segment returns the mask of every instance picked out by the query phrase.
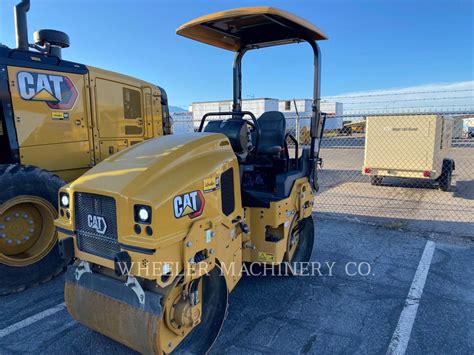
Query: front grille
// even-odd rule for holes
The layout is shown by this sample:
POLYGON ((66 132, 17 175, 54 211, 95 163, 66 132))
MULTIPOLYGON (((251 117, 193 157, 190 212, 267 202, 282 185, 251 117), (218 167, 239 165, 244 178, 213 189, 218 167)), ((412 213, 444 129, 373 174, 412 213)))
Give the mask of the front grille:
POLYGON ((120 250, 117 233, 116 207, 115 200, 111 197, 93 194, 76 192, 74 195, 75 203, 75 218, 78 246, 81 251, 112 260, 120 250))

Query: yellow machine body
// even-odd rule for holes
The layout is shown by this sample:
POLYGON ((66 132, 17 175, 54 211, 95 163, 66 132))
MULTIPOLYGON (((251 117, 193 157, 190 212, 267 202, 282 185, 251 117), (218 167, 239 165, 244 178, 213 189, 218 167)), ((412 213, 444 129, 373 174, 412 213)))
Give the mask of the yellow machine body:
POLYGON ((154 138, 128 148, 106 159, 73 182, 59 191, 59 217, 56 221, 61 255, 66 259, 76 258, 66 273, 65 301, 70 313, 77 321, 142 353, 164 353, 179 352, 201 354, 207 353, 217 337, 226 316, 228 295, 236 286, 246 265, 282 270, 291 274, 297 272, 298 265, 310 262, 314 239, 314 226, 312 216, 314 194, 317 189, 317 164, 324 119, 319 110, 319 48, 315 41, 327 38, 321 30, 296 16, 270 7, 259 7, 230 10, 202 17, 183 25, 177 30, 178 34, 228 50, 236 51, 234 66, 234 96, 232 112, 212 112, 203 116, 198 132, 154 138), (286 129, 286 118, 280 111, 265 112, 257 119, 252 112, 241 111, 241 59, 246 51, 262 47, 292 43, 305 41, 312 46, 314 57, 314 96, 309 145, 299 149, 299 143, 286 129), (290 140, 295 148, 289 149, 290 140))
MULTIPOLYGON (((70 208, 61 208, 63 216, 76 216, 74 193, 107 196, 112 197, 116 205, 118 242, 126 251, 128 246, 156 251, 149 255, 129 250, 134 265, 133 274, 155 281, 161 286, 166 287, 170 282, 163 283, 152 269, 140 267, 148 261, 177 263, 177 269, 182 270, 187 260, 185 256, 199 251, 197 245, 183 253, 183 243, 195 224, 199 224, 205 230, 212 230, 215 235, 230 236, 223 242, 212 238, 205 247, 216 250, 214 258, 219 259, 219 263, 230 263, 234 261, 282 263, 286 249, 285 240, 295 216, 301 219, 311 216, 313 194, 306 177, 296 181, 291 193, 287 198, 270 203, 270 208, 243 207, 241 199, 239 169, 236 157, 226 137, 221 135, 204 133, 174 135, 148 141, 117 154, 95 167, 61 190, 71 196, 70 208), (202 197, 203 211, 198 217, 190 218, 176 217, 174 205, 175 197, 195 191, 202 197), (134 209, 136 205, 150 206, 153 218, 150 226, 153 230, 153 235, 147 235, 144 228, 137 234, 135 230, 134 209), (223 213, 222 174, 232 169, 232 186, 224 185, 225 198, 233 199, 236 208, 229 215, 223 213), (281 242, 265 242, 265 235, 268 228, 276 235, 281 235, 281 242), (250 228, 250 233, 243 236, 238 224, 245 220, 250 228), (249 247, 242 250, 242 245, 249 247)), ((76 242, 74 252, 76 258, 114 269, 113 259, 101 258, 93 254, 81 251, 76 242)), ((62 239, 76 229, 75 219, 64 217, 55 221, 62 239)), ((229 290, 233 288, 236 280, 228 279, 229 290)))
MULTIPOLYGON (((243 262, 279 264, 286 260, 290 232, 297 222, 311 216, 313 201, 313 193, 306 177, 296 180, 288 198, 269 203, 269 208, 244 207, 241 198, 241 185, 238 161, 227 138, 222 134, 192 133, 148 140, 110 157, 61 190, 71 198, 69 208, 60 207, 61 217, 56 222, 60 240, 73 239, 73 254, 78 260, 92 264, 98 273, 111 274, 117 267, 114 253, 125 252, 130 256, 130 275, 139 279, 146 291, 164 295, 182 278, 182 283, 189 283, 209 273, 217 266, 224 272, 227 291, 231 291, 240 279, 243 262), (78 205, 86 195, 99 202, 103 197, 112 198, 117 220, 105 220, 106 227, 116 231, 116 239, 107 250, 101 248, 100 234, 84 230, 84 224, 79 225, 79 219, 101 217, 101 209, 94 209, 93 204, 78 205), (136 221, 136 206, 150 206, 151 222, 144 226, 136 221), (231 200, 234 207, 228 215, 224 211, 231 200), (198 263, 193 260, 198 253, 205 258, 198 263), (241 223, 248 224, 249 232, 243 232, 241 223), (279 239, 270 241, 265 238, 270 234, 279 239), (151 227, 152 233, 147 233, 147 227, 151 227)), ((184 338, 163 326, 145 342, 130 334, 124 334, 125 329, 114 326, 115 322, 107 322, 108 326, 104 327, 102 318, 90 317, 87 325, 139 351, 150 352, 174 350, 184 338), (163 344, 174 344, 163 350, 163 344)), ((71 302, 71 314, 83 321, 82 315, 100 310, 89 308, 99 304, 101 308, 111 304, 86 288, 67 280, 66 289, 66 303, 71 302), (85 294, 88 299, 78 303, 76 294, 85 294), (90 300, 97 296, 96 304, 90 300)), ((127 305, 112 297, 113 303, 129 315, 125 318, 148 319, 141 322, 148 329, 157 322, 158 318, 133 305, 127 305)), ((103 238, 109 238, 106 230, 103 238)))
MULTIPOLYGON (((73 196, 75 192, 109 196, 113 198, 116 204, 118 241, 126 251, 127 246, 136 247, 146 250, 154 250, 153 254, 145 254, 129 250, 133 263, 133 274, 142 273, 144 278, 154 280, 163 287, 171 283, 171 278, 165 284, 159 279, 159 275, 151 268, 154 262, 168 262, 173 266, 177 262, 178 269, 183 269, 185 261, 183 250, 183 242, 193 225, 200 225, 218 235, 234 233, 236 238, 227 238, 228 243, 223 243, 213 239, 206 243, 206 249, 215 249, 223 262, 231 262, 241 246, 241 237, 231 220, 244 217, 238 184, 239 171, 236 158, 225 137, 213 134, 184 134, 169 136, 145 142, 115 155, 92 169, 62 190, 73 196), (227 216, 222 214, 221 197, 221 189, 205 192, 204 184, 208 181, 219 179, 224 171, 231 169, 235 183, 233 187, 236 210, 227 216), (174 198, 197 190, 199 195, 191 197, 200 198, 203 210, 199 218, 190 218, 186 216, 175 218, 174 198), (154 232, 150 237, 143 227, 138 235, 135 230, 134 205, 151 206, 152 220, 150 226, 154 232), (150 270, 140 268, 149 261, 150 270)), ((90 253, 85 253, 78 248, 76 241, 75 254, 79 259, 88 261, 114 269, 113 259, 100 258, 90 253)), ((64 237, 60 230, 76 231, 75 219, 60 218, 56 224, 59 228, 60 238, 64 237)), ((76 215, 74 199, 71 199, 71 205, 67 212, 72 216, 76 215)), ((199 243, 188 250, 192 257, 198 250, 199 243)))
POLYGON ((15 123, 19 154, 19 160, 21 164, 37 166, 55 173, 67 182, 73 180, 97 163, 120 150, 149 138, 160 136, 165 133, 169 125, 166 109, 162 103, 162 92, 158 86, 124 75, 88 66, 87 74, 66 73, 8 65, 8 73, 12 107, 15 117, 15 123), (55 102, 55 98, 47 90, 53 91, 56 77, 69 84, 69 93, 73 96, 67 106, 56 108, 48 103, 55 102), (39 87, 47 86, 41 92, 37 92, 39 87))

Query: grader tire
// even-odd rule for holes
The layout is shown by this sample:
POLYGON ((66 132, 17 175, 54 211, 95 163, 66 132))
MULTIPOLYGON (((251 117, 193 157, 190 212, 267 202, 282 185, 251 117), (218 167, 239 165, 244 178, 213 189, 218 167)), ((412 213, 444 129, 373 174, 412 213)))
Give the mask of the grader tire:
POLYGON ((53 222, 56 217, 58 194, 59 188, 65 184, 60 178, 49 172, 36 167, 16 164, 0 165, 0 295, 5 295, 23 290, 45 282, 62 272, 68 262, 60 257, 56 241, 57 237, 53 222), (12 248, 18 243, 18 254, 12 253, 12 248), (22 228, 27 228, 24 236, 22 228), (14 233, 14 238, 8 235, 14 233), (28 248, 26 251, 22 247, 28 248))

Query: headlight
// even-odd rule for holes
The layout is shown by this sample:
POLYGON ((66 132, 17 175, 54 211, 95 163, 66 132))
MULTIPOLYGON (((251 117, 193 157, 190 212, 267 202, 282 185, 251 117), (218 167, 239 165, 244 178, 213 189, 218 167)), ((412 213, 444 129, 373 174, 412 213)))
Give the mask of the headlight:
POLYGON ((135 205, 134 209, 135 221, 137 223, 146 224, 150 224, 151 222, 152 216, 151 207, 142 205, 135 205))
POLYGON ((143 222, 147 221, 149 218, 149 213, 144 207, 140 208, 138 213, 139 219, 143 222))
POLYGON ((68 208, 70 203, 69 195, 66 193, 60 193, 60 203, 61 207, 66 208, 68 208))

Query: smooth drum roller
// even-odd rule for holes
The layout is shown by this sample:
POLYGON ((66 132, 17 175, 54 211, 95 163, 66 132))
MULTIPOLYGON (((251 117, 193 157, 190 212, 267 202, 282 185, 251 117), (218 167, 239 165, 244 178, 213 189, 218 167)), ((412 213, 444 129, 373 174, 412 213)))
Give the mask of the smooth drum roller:
POLYGON ((141 353, 168 353, 181 350, 195 354, 205 353, 213 344, 219 333, 225 318, 228 303, 228 293, 225 281, 218 266, 207 275, 184 286, 177 280, 168 289, 161 289, 162 293, 154 291, 143 290, 136 280, 113 278, 91 271, 87 263, 70 266, 66 276, 65 297, 66 305, 73 318, 92 329, 105 335, 141 353))
POLYGON ((76 258, 76 264, 69 267, 66 278, 65 299, 70 314, 82 324, 142 353, 175 353, 206 354, 221 331, 227 308, 229 294, 242 278, 244 263, 256 263, 265 266, 290 268, 293 273, 311 259, 314 242, 314 226, 312 216, 316 183, 316 165, 324 122, 319 113, 319 49, 315 41, 327 38, 319 29, 294 15, 268 6, 224 11, 194 20, 180 27, 178 34, 236 52, 234 63, 234 96, 232 112, 211 112, 203 116, 198 132, 165 136, 137 144, 106 159, 60 191, 60 196, 72 202, 60 208, 60 216, 55 222, 58 229, 61 255, 76 258), (315 64, 315 88, 310 147, 296 148, 291 157, 285 137, 294 138, 286 133, 284 115, 278 112, 268 113, 257 119, 253 113, 241 109, 241 59, 245 52, 256 48, 307 41, 313 49, 315 64), (209 120, 205 129, 206 117, 229 118, 225 120, 209 120), (251 120, 243 120, 242 116, 250 116, 251 120))

